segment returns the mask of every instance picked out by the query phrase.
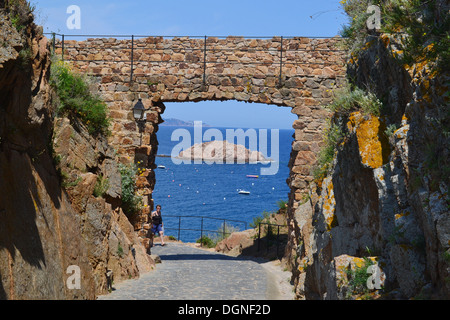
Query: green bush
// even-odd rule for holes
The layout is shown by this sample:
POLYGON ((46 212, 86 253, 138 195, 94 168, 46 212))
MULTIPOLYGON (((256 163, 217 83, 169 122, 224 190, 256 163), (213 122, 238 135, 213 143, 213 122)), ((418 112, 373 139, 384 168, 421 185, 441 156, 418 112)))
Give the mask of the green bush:
POLYGON ((371 115, 379 116, 382 108, 382 104, 380 100, 374 94, 370 92, 366 92, 358 87, 351 89, 350 85, 346 85, 341 88, 334 91, 334 97, 332 103, 326 106, 326 108, 334 112, 344 113, 348 113, 354 111, 361 110, 366 113, 373 114, 371 115))
POLYGON ((368 258, 364 257, 364 263, 361 267, 357 267, 353 270, 348 268, 346 272, 349 280, 348 287, 349 291, 347 294, 347 299, 353 295, 363 295, 369 293, 370 291, 367 286, 367 281, 371 275, 371 274, 367 272, 369 266, 376 264, 368 258))
POLYGON ((203 246, 207 246, 209 248, 215 247, 218 243, 228 237, 231 233, 239 231, 239 229, 232 226, 225 222, 221 224, 221 225, 213 235, 203 236, 196 241, 197 243, 201 243, 203 246))
POLYGON ((101 174, 97 176, 97 180, 96 184, 94 188, 93 195, 96 197, 103 197, 104 195, 107 191, 109 187, 109 180, 101 174))
POLYGON ((228 237, 231 233, 240 231, 239 230, 239 229, 228 224, 228 223, 225 222, 221 224, 214 236, 212 238, 215 243, 217 243, 228 237))
POLYGON ((388 138, 392 136, 397 129, 398 129, 396 124, 392 124, 388 126, 387 125, 386 131, 385 129, 384 133, 388 138))
POLYGON ((215 247, 216 243, 209 237, 208 236, 204 236, 198 239, 197 239, 196 243, 201 243, 202 246, 207 246, 205 247, 211 248, 215 247))
POLYGON ((319 152, 317 162, 315 167, 313 170, 313 175, 316 180, 322 180, 326 175, 333 160, 337 145, 345 136, 340 126, 331 123, 325 130, 324 139, 324 145, 319 152))
POLYGON ((288 202, 288 201, 280 199, 281 200, 277 201, 277 205, 279 209, 283 209, 282 210, 287 208, 288 202))
POLYGON ((120 242, 118 243, 117 252, 116 250, 117 255, 121 258, 123 257, 124 253, 123 247, 121 246, 120 242))
POLYGON ((119 163, 119 170, 121 175, 122 187, 122 208, 124 212, 128 218, 133 219, 138 212, 142 209, 142 197, 136 194, 136 183, 135 183, 138 170, 136 166, 133 164, 127 166, 119 163))
POLYGON ((109 135, 110 118, 108 116, 107 107, 105 103, 101 100, 99 96, 92 93, 89 87, 87 80, 82 76, 71 71, 68 65, 61 61, 53 61, 51 69, 51 85, 55 88, 59 101, 56 113, 60 116, 66 116, 78 119, 86 126, 90 134, 100 134, 109 135))
POLYGON ((250 227, 253 228, 258 228, 260 223, 266 222, 268 223, 270 218, 271 212, 264 210, 262 214, 263 215, 258 216, 253 218, 253 220, 250 224, 250 227))

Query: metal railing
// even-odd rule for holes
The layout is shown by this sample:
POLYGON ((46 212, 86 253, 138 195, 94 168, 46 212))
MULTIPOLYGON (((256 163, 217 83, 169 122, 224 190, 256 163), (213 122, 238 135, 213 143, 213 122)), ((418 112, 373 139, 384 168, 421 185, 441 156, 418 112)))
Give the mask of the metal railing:
MULTIPOLYGON (((305 62, 293 61, 292 57, 288 57, 288 52, 345 52, 345 50, 336 48, 331 49, 317 48, 314 46, 310 49, 291 48, 284 45, 285 41, 295 39, 301 40, 302 38, 317 39, 333 39, 338 42, 343 38, 331 37, 277 36, 267 37, 263 36, 257 37, 227 36, 168 36, 124 35, 70 35, 54 33, 44 33, 51 36, 53 51, 57 48, 61 50, 62 60, 66 59, 65 54, 66 50, 75 48, 66 45, 67 38, 119 38, 132 41, 129 45, 117 47, 108 47, 108 50, 130 50, 130 60, 118 60, 110 61, 115 63, 122 62, 130 63, 130 82, 133 82, 135 64, 139 62, 158 63, 158 64, 169 63, 194 63, 202 65, 203 73, 203 85, 205 86, 207 81, 206 72, 207 64, 225 63, 230 64, 239 63, 244 65, 246 64, 279 65, 278 86, 282 86, 283 66, 288 63, 295 65, 319 65, 323 66, 332 65, 336 65, 336 63, 322 62, 305 62), (185 60, 181 61, 165 60, 167 61, 153 61, 147 60, 143 61, 136 59, 136 50, 150 49, 150 47, 142 46, 136 46, 136 40, 139 38, 146 38, 148 37, 157 38, 161 39, 168 38, 176 39, 180 38, 197 39, 203 40, 203 44, 195 48, 190 48, 183 47, 174 49, 174 53, 178 50, 191 51, 202 51, 202 55, 203 61, 196 61, 194 62, 185 60), (278 52, 278 59, 268 62, 252 61, 248 62, 242 61, 239 62, 231 61, 224 62, 220 61, 208 60, 207 52, 217 52, 218 50, 223 51, 236 50, 248 52, 278 52), (218 49, 208 47, 208 39, 228 39, 243 39, 247 40, 254 39, 273 39, 274 42, 280 42, 278 47, 265 50, 256 49, 248 47, 233 48, 229 49, 225 48, 218 49), (57 36, 60 37, 60 41, 55 40, 57 36)), ((87 59, 83 60, 71 59, 67 59, 76 62, 98 62, 104 60, 97 60, 87 59)))
MULTIPOLYGON (((247 229, 247 222, 238 220, 227 219, 210 217, 198 216, 164 215, 164 218, 178 218, 178 227, 167 227, 167 223, 164 224, 164 230, 176 230, 178 235, 177 240, 181 240, 181 231, 195 231, 200 232, 200 239, 203 239, 204 234, 207 232, 221 234, 224 239, 232 233, 227 231, 227 223, 232 222, 244 225, 244 230, 247 229), (222 230, 217 229, 215 230, 206 229, 204 224, 205 220, 210 220, 221 221, 223 222, 220 227, 222 230), (184 218, 190 220, 190 224, 193 225, 192 220, 197 218, 200 222, 200 228, 190 228, 182 227, 182 219, 184 218)), ((202 246, 202 241, 200 241, 200 242, 202 246)))
POLYGON ((286 228, 286 226, 282 225, 267 223, 263 222, 259 222, 258 226, 258 234, 257 251, 260 252, 261 248, 261 233, 262 227, 261 229, 262 224, 267 226, 266 237, 266 248, 267 252, 269 252, 271 237, 273 237, 272 232, 272 227, 276 227, 277 231, 275 240, 276 244, 276 254, 278 258, 280 257, 280 253, 279 251, 281 242, 280 239, 280 228, 286 228))
MULTIPOLYGON (((233 232, 227 231, 228 222, 232 222, 242 224, 244 225, 244 230, 247 230, 247 222, 239 220, 236 220, 201 216, 200 216, 164 215, 164 218, 177 218, 178 222, 178 225, 173 227, 168 227, 166 222, 164 226, 164 230, 172 230, 177 231, 178 236, 177 239, 181 241, 181 231, 195 231, 200 233, 200 245, 203 246, 203 240, 206 233, 215 233, 221 235, 223 240, 233 232), (205 220, 211 220, 222 221, 221 230, 219 229, 213 230, 205 228, 204 224, 205 220), (193 228, 182 227, 182 219, 185 218, 184 222, 186 223, 186 219, 191 220, 190 223, 192 225, 192 219, 200 219, 200 228, 193 228)), ((262 231, 263 230, 262 226, 266 226, 265 239, 266 249, 268 253, 271 246, 271 242, 275 242, 276 246, 276 253, 277 257, 280 257, 280 247, 281 243, 280 236, 280 228, 287 228, 287 226, 263 222, 259 222, 258 225, 257 252, 261 252, 261 244, 263 240, 262 231), (272 232, 272 228, 277 228, 276 236, 272 232)))

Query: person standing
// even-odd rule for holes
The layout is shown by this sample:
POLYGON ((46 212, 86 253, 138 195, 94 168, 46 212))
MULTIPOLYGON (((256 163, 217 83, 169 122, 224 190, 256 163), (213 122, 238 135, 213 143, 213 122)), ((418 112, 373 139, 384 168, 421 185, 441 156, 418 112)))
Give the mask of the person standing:
POLYGON ((155 236, 158 232, 159 233, 161 240, 161 246, 165 246, 164 239, 164 231, 162 218, 161 213, 161 205, 158 204, 156 207, 156 211, 151 212, 151 216, 152 226, 151 231, 155 236))

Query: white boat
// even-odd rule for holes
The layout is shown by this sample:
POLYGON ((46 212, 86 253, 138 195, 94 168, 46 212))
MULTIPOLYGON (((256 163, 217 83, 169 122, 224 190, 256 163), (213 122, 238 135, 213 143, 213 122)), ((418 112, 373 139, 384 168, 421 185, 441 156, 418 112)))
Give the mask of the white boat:
POLYGON ((166 167, 163 165, 158 165, 157 167, 161 169, 165 169, 166 167))
POLYGON ((250 192, 245 190, 241 190, 237 193, 242 194, 249 195, 250 193, 250 192))

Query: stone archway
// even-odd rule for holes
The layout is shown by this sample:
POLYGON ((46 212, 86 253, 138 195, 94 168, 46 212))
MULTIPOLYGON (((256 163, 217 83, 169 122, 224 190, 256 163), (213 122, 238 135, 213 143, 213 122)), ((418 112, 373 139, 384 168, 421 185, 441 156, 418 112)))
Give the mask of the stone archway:
MULTIPOLYGON (((215 100, 233 100, 260 103, 289 108, 299 117, 292 125, 295 130, 294 142, 292 146, 288 183, 291 190, 289 197, 289 209, 295 210, 311 178, 311 167, 315 162, 322 139, 322 133, 328 113, 320 106, 330 101, 331 92, 345 76, 344 53, 335 46, 340 38, 314 39, 299 37, 285 39, 278 37, 263 39, 245 39, 241 37, 229 37, 222 39, 213 37, 196 39, 187 37, 166 39, 159 37, 136 38, 129 40, 118 40, 114 38, 94 38, 83 41, 64 41, 64 58, 70 62, 74 69, 92 76, 97 80, 97 88, 110 110, 110 115, 113 120, 111 143, 116 149, 122 162, 143 160, 148 173, 137 181, 145 191, 151 208, 151 191, 154 185, 155 156, 157 149, 156 134, 166 102, 204 101, 215 100), (149 110, 142 138, 130 110, 139 97, 149 110)), ((63 53, 62 43, 55 53, 63 53)))

